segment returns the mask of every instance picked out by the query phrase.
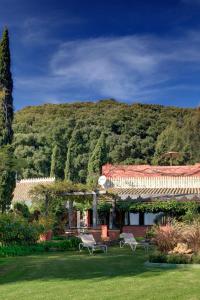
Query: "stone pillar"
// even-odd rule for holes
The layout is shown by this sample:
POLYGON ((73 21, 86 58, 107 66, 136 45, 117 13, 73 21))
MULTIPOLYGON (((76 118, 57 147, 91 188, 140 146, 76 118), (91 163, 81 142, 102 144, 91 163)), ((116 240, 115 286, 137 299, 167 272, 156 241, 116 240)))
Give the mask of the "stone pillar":
POLYGON ((87 215, 87 211, 83 211, 82 215, 82 219, 83 227, 88 227, 88 220, 87 215))
POLYGON ((89 227, 90 226, 89 215, 90 217, 89 213, 90 213, 88 209, 86 212, 86 227, 89 227))
POLYGON ((73 220, 73 201, 72 200, 68 200, 68 214, 69 226, 69 230, 72 226, 73 220))
POLYGON ((98 216, 97 211, 97 205, 98 201, 96 192, 93 192, 93 228, 96 228, 97 226, 97 220, 98 216))
POLYGON ((113 229, 113 209, 111 206, 110 210, 109 219, 109 229, 113 229))
POLYGON ((124 225, 129 225, 129 212, 125 212, 124 219, 124 225))
POLYGON ((81 212, 79 211, 77 211, 77 225, 78 233, 80 230, 80 216, 81 212))
POLYGON ((115 227, 116 219, 116 212, 115 208, 116 204, 114 199, 112 202, 112 207, 110 208, 109 223, 109 229, 113 229, 115 227))

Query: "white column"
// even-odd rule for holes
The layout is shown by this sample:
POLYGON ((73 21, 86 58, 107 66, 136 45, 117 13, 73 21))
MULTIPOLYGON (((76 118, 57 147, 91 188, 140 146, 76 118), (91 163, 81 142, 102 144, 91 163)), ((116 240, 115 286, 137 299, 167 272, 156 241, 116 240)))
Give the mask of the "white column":
POLYGON ((70 229, 72 227, 73 217, 73 201, 72 200, 68 200, 68 213, 69 227, 70 229))
POLYGON ((93 227, 96 228, 97 226, 97 216, 98 218, 97 213, 97 202, 98 204, 97 196, 95 192, 93 192, 93 227))
POLYGON ((77 224, 78 232, 80 232, 80 213, 81 215, 80 211, 77 211, 77 224))

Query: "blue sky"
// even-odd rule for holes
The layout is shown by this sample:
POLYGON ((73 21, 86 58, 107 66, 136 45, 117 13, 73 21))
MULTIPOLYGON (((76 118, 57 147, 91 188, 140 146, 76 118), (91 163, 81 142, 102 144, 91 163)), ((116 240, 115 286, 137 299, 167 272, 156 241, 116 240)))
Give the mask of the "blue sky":
POLYGON ((94 101, 105 98, 112 98, 130 103, 137 102, 193 107, 200 105, 200 0, 100 0, 60 0, 56 1, 48 0, 0 0, 0 25, 2 29, 4 25, 9 26, 12 57, 12 69, 14 81, 14 101, 16 110, 28 105, 37 105, 45 103, 60 103, 78 101, 94 101))

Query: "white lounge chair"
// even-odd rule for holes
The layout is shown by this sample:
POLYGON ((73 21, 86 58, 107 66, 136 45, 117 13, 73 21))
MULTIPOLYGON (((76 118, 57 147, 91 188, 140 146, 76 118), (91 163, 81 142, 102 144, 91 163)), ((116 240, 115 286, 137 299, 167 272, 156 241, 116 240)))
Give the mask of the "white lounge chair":
POLYGON ((120 242, 120 248, 124 247, 125 245, 129 245, 131 247, 132 251, 135 251, 137 246, 142 246, 145 250, 147 253, 149 249, 149 243, 144 241, 138 242, 136 240, 133 234, 131 233, 123 233, 119 235, 122 240, 120 242))
POLYGON ((89 254, 93 254, 94 251, 100 249, 104 251, 106 254, 107 252, 107 245, 98 243, 97 244, 92 234, 80 234, 79 237, 80 238, 82 242, 79 245, 79 250, 80 252, 82 248, 87 248, 89 252, 89 254))
POLYGON ((123 246, 128 245, 130 246, 132 251, 135 251, 138 244, 138 243, 134 237, 132 233, 122 233, 121 235, 120 233, 120 238, 122 238, 122 240, 120 242, 120 248, 125 247, 123 246))

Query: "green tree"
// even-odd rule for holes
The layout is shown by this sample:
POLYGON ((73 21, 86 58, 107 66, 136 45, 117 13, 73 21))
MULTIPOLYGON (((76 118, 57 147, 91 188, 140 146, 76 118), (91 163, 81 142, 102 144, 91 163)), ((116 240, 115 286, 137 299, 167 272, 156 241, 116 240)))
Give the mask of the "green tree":
POLYGON ((170 165, 170 158, 163 157, 165 153, 171 151, 179 152, 179 157, 174 159, 173 160, 173 164, 182 164, 182 152, 185 143, 181 128, 177 126, 177 122, 172 122, 160 135, 158 138, 155 151, 154 163, 160 165, 170 165))
POLYGON ((12 142, 13 134, 12 126, 13 116, 13 101, 12 94, 13 86, 12 75, 10 69, 11 62, 10 59, 9 38, 7 29, 4 29, 3 36, 0 45, 0 145, 1 149, 0 158, 0 170, 1 168, 0 177, 0 207, 2 212, 5 212, 10 206, 12 200, 13 192, 15 185, 15 174, 13 162, 14 162, 13 150, 12 147, 8 146, 12 142))
POLYGON ((176 151, 181 152, 181 160, 173 160, 173 163, 184 164, 193 164, 200 161, 199 140, 199 122, 197 116, 199 111, 195 109, 185 109, 181 108, 156 105, 134 104, 130 105, 109 100, 104 101, 83 103, 47 104, 39 106, 30 106, 16 112, 13 127, 15 133, 14 138, 15 154, 18 159, 25 158, 27 162, 26 166, 22 171, 22 178, 44 176, 49 176, 51 167, 54 168, 52 159, 54 154, 56 158, 56 173, 61 171, 64 177, 64 170, 66 170, 67 178, 77 182, 85 183, 87 179, 88 163, 90 157, 97 143, 101 132, 104 132, 106 127, 106 135, 107 155, 108 161, 114 164, 152 164, 153 162, 157 164, 169 164, 169 160, 164 161, 161 157, 164 152, 171 151, 176 151), (60 153, 54 148, 56 144, 58 146, 60 153), (175 122, 175 126, 170 125, 175 122), (170 136, 169 140, 166 136, 170 136))
POLYGON ((77 154, 75 148, 80 142, 82 137, 80 131, 75 129, 72 134, 72 136, 70 140, 67 155, 67 157, 65 171, 65 178, 66 180, 75 181, 76 179, 76 172, 74 164, 74 159, 77 154))
POLYGON ((189 157, 192 163, 199 162, 200 162, 200 150, 199 152, 200 146, 200 108, 196 110, 195 113, 190 115, 186 117, 185 125, 182 130, 182 134, 185 142, 185 148, 187 145, 187 150, 185 150, 185 154, 189 157))
POLYGON ((94 188, 97 184, 98 179, 101 173, 101 166, 107 162, 107 153, 106 144, 105 133, 102 133, 90 157, 88 164, 88 169, 87 182, 90 186, 94 186, 94 188))
POLYGON ((12 128, 13 114, 13 101, 12 94, 13 86, 12 75, 10 69, 11 62, 10 57, 9 40, 8 29, 4 29, 3 36, 0 45, 0 127, 1 125, 0 132, 0 145, 4 145, 12 142, 13 132, 12 128))
POLYGON ((65 171, 65 179, 74 182, 78 182, 85 183, 85 181, 87 174, 88 155, 89 149, 89 135, 90 131, 88 127, 84 126, 86 125, 82 121, 78 123, 73 132, 70 140, 68 146, 67 157, 65 171))
POLYGON ((62 159, 61 150, 59 146, 60 145, 55 144, 55 146, 53 148, 51 159, 51 168, 50 175, 51 177, 55 177, 56 179, 63 178, 63 167, 61 159, 62 159))
POLYGON ((53 135, 53 140, 54 140, 51 158, 51 165, 50 176, 60 180, 63 180, 64 178, 64 167, 66 159, 67 143, 68 137, 68 133, 66 136, 66 129, 62 127, 60 128, 56 128, 56 129, 53 135))
POLYGON ((10 207, 13 195, 13 191, 15 187, 15 182, 16 182, 15 178, 16 170, 17 168, 15 159, 13 156, 13 151, 11 147, 12 146, 5 146, 0 149, 0 209, 2 213, 6 211, 10 207))

